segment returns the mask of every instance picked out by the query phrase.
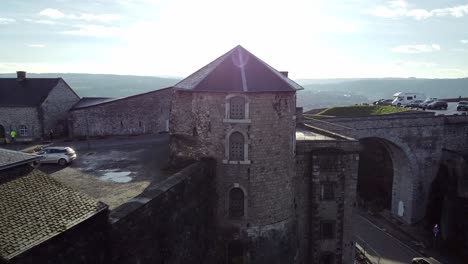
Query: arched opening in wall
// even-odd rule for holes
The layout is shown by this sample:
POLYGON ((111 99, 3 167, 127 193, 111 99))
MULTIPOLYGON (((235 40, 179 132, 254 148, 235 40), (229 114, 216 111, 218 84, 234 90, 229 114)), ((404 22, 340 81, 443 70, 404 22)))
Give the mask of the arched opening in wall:
POLYGON ((229 160, 238 161, 244 160, 244 136, 239 132, 235 132, 230 135, 229 140, 229 160))
POLYGON ((378 138, 365 138, 360 140, 361 144, 363 148, 360 153, 358 176, 357 191, 358 195, 365 205, 374 210, 392 209, 393 187, 395 168, 396 165, 403 165, 401 164, 395 164, 394 157, 393 158, 397 151, 392 151, 392 149, 399 149, 394 144, 386 140, 378 138))
POLYGON ((439 232, 438 247, 443 248, 448 251, 450 255, 456 255, 463 254, 468 247, 468 225, 466 221, 468 214, 468 199, 460 197, 458 190, 459 177, 465 177, 465 172, 455 170, 454 163, 441 163, 436 177, 432 182, 427 203, 425 219, 425 227, 428 232, 432 233, 435 225, 438 225, 439 232))
POLYGON ((227 251, 227 263, 230 264, 243 264, 244 262, 244 248, 241 242, 239 241, 233 241, 228 244, 227 251))
POLYGON ((6 132, 5 134, 5 129, 0 123, 0 144, 4 144, 5 142, 6 132))
POLYGON ((244 193, 242 189, 240 188, 232 188, 229 192, 229 217, 232 218, 242 218, 244 215, 244 193))
POLYGON ((449 179, 449 173, 447 165, 442 164, 439 168, 436 178, 432 182, 430 191, 428 199, 428 206, 427 204, 425 219, 428 227, 434 226, 436 224, 440 225, 441 221, 444 201, 444 197, 447 195, 449 179))

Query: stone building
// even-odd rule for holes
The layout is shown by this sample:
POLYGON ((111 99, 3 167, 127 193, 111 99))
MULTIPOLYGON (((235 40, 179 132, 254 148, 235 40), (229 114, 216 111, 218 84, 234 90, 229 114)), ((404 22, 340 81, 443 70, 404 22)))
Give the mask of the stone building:
POLYGON ((217 216, 219 239, 224 245, 226 263, 354 263, 353 256, 354 245, 351 236, 351 220, 355 189, 358 143, 351 139, 335 135, 328 137, 304 128, 308 135, 305 140, 296 142, 296 125, 300 119, 301 112, 296 112, 296 91, 303 89, 287 77, 287 73, 277 71, 241 46, 238 46, 191 75, 174 86, 174 99, 171 106, 170 139, 171 154, 174 161, 199 159, 211 157, 216 159, 217 216), (323 202, 320 197, 321 186, 337 195, 328 195, 323 202), (300 150, 300 156, 296 156, 296 150, 300 150))
POLYGON ((70 110, 69 123, 70 137, 99 136, 148 134, 168 131, 170 103, 172 98, 173 89, 168 88, 158 90, 118 99, 106 98, 83 98, 70 110))
POLYGON ((51 129, 56 134, 66 133, 67 126, 66 121, 68 115, 68 111, 80 98, 62 78, 26 78, 26 72, 19 71, 16 78, 0 78, 0 142, 3 142, 3 138, 13 130, 17 131, 17 141, 29 141, 41 138, 48 134, 51 129))

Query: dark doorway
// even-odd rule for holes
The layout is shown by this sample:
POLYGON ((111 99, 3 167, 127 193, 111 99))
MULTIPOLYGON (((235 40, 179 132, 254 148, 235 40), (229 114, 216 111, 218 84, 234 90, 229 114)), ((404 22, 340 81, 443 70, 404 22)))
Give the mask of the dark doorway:
POLYGON ((0 127, 0 144, 4 144, 5 142, 5 130, 3 126, 1 124, 0 127))
POLYGON ((243 246, 240 241, 233 241, 228 244, 228 264, 243 264, 244 262, 244 250, 243 246))
POLYGON ((391 209, 392 201, 393 168, 393 164, 391 156, 383 140, 375 138, 368 138, 360 140, 363 148, 360 154, 357 189, 358 195, 369 205, 379 209, 391 209))
POLYGON ((426 212, 426 217, 427 227, 430 228, 435 224, 441 224, 441 219, 445 195, 446 195, 448 190, 449 174, 447 166, 441 165, 439 168, 438 173, 436 177, 432 183, 428 201, 426 212))

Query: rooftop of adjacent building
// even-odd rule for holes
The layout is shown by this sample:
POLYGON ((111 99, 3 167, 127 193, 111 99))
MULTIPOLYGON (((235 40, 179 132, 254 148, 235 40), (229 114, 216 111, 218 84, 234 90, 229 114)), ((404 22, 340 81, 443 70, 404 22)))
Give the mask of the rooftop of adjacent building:
POLYGON ((27 163, 37 159, 38 156, 15 151, 0 149, 0 159, 3 165, 0 169, 0 260, 8 260, 65 231, 107 208, 106 205, 93 199, 86 195, 77 192, 55 180, 27 163))
POLYGON ((41 105, 52 90, 61 81, 65 82, 60 78, 27 78, 25 71, 17 71, 17 78, 0 78, 0 107, 33 107, 41 105))

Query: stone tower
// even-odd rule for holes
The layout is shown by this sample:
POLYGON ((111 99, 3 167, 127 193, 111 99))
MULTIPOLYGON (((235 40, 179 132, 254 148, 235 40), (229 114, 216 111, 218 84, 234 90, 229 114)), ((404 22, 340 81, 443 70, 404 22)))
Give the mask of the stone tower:
POLYGON ((288 78, 286 73, 279 72, 242 47, 238 46, 223 55, 175 85, 175 93, 171 111, 170 128, 172 157, 176 159, 199 159, 205 157, 215 158, 217 162, 216 188, 218 199, 217 215, 221 239, 224 244, 227 263, 293 263, 297 253, 292 180, 295 170, 294 152, 295 148, 295 127, 296 91, 303 88, 288 78))

